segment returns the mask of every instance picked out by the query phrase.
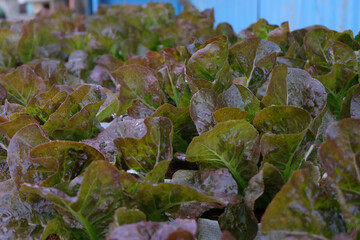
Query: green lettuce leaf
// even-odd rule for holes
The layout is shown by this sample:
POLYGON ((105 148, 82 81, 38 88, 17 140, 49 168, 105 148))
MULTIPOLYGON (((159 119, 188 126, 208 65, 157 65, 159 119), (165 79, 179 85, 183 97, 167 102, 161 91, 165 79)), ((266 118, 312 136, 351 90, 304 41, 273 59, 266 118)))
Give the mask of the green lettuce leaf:
POLYGON ((151 116, 154 117, 165 117, 169 118, 172 122, 174 130, 173 139, 173 146, 175 151, 183 153, 186 152, 188 145, 196 134, 196 128, 191 118, 189 108, 182 108, 176 107, 170 104, 164 104, 157 109, 151 116))
POLYGON ((193 188, 206 195, 214 198, 223 203, 223 204, 212 202, 193 202, 181 204, 181 205, 177 213, 171 214, 172 217, 179 218, 191 218, 196 219, 201 215, 222 209, 228 204, 234 204, 239 202, 238 189, 236 181, 233 178, 231 174, 226 168, 220 169, 205 169, 196 171, 194 170, 177 170, 172 177, 171 183, 182 184, 193 188))
POLYGON ((278 27, 277 25, 273 25, 268 23, 268 21, 262 18, 260 18, 257 22, 250 25, 247 29, 247 30, 252 32, 256 35, 255 36, 261 39, 266 39, 268 36, 269 32, 270 32, 278 27))
POLYGON ((226 107, 219 109, 214 112, 213 113, 213 117, 214 119, 217 123, 226 121, 231 120, 243 120, 243 119, 250 122, 252 120, 252 116, 247 112, 235 107, 226 107))
POLYGON ((279 169, 285 180, 288 180, 293 170, 298 169, 303 158, 296 158, 296 152, 298 151, 311 122, 311 117, 308 112, 300 108, 289 106, 271 106, 264 109, 257 114, 253 122, 255 127, 263 133, 260 142, 260 146, 263 159, 263 163, 267 162, 272 164, 279 169))
POLYGON ((112 72, 112 75, 115 79, 121 85, 120 90, 120 98, 119 96, 120 105, 118 111, 118 115, 125 113, 127 108, 131 105, 133 101, 138 100, 142 101, 145 105, 152 109, 155 109, 162 104, 163 100, 163 94, 159 84, 158 79, 154 75, 150 69, 136 64, 132 65, 126 65, 119 68, 116 71, 112 72))
POLYGON ((49 133, 54 139, 69 140, 73 140, 78 141, 83 139, 87 139, 92 137, 98 133, 100 128, 98 120, 96 119, 96 115, 104 101, 89 103, 78 112, 69 119, 64 127, 60 127, 49 133))
POLYGON ((278 169, 271 164, 265 163, 262 167, 260 171, 249 180, 249 185, 244 191, 244 203, 251 216, 254 221, 260 222, 260 217, 264 212, 268 205, 279 191, 285 182, 281 174, 278 169))
MULTIPOLYGON (((67 221, 72 220, 78 224, 72 225, 68 223, 66 227, 74 232, 78 231, 89 239, 97 239, 102 238, 106 234, 108 225, 111 223, 115 210, 119 207, 123 205, 123 197, 121 188, 120 175, 119 171, 112 165, 104 161, 93 161, 86 170, 79 191, 77 195, 73 197, 67 195, 58 189, 45 187, 34 184, 24 183, 20 190, 25 193, 32 193, 37 194, 50 201, 56 206, 57 210, 69 219, 63 220, 67 221)), ((56 228, 53 232, 56 233, 56 228)))
POLYGON ((319 152, 321 161, 329 177, 335 184, 336 188, 336 192, 344 218, 347 224, 348 230, 359 226, 360 222, 360 180, 359 143, 360 136, 359 119, 345 119, 338 122, 332 123, 326 131, 326 141, 321 146, 319 152))
MULTIPOLYGON (((55 218, 51 220, 46 224, 46 227, 43 232, 40 238, 40 240, 42 240, 51 239, 52 237, 56 238, 61 237, 66 239, 70 239, 71 238, 71 234, 70 230, 66 228, 66 223, 61 219, 55 218)), ((82 235, 81 237, 87 237, 86 235, 82 235)), ((80 236, 81 235, 76 236, 79 238, 80 236)))
POLYGON ((360 98, 359 100, 360 94, 360 84, 359 84, 352 86, 345 94, 345 96, 341 106, 340 117, 341 118, 359 118, 360 116, 360 98))
MULTIPOLYGON (((97 135, 101 128, 97 116, 100 116, 100 119, 108 117, 114 110, 113 106, 114 98, 109 97, 109 102, 105 102, 108 97, 105 89, 97 85, 83 84, 76 87, 75 90, 64 99, 66 93, 60 92, 53 97, 56 98, 62 93, 61 99, 56 106, 57 108, 50 109, 51 115, 47 114, 41 107, 37 106, 35 109, 35 114, 37 117, 46 121, 43 126, 46 131, 48 132, 49 136, 55 139, 68 140, 79 140, 91 138, 97 135)), ((53 103, 53 99, 49 100, 49 104, 53 103)), ((115 99, 115 108, 117 103, 115 99)))
POLYGON ((326 238, 330 238, 341 232, 346 230, 345 224, 336 208, 336 204, 323 190, 319 188, 318 184, 312 180, 309 170, 305 169, 301 169, 294 172, 290 179, 281 189, 267 208, 261 220, 261 230, 263 234, 270 239, 281 239, 289 236, 293 236, 297 237, 301 236, 314 235, 317 239, 326 238))
POLYGON ((110 235, 112 231, 113 231, 118 227, 124 225, 136 223, 143 221, 146 221, 146 215, 141 211, 137 209, 127 209, 126 207, 122 207, 120 208, 119 208, 115 211, 114 218, 113 222, 110 224, 109 229, 110 235))
POLYGON ((231 84, 231 77, 230 68, 228 62, 228 42, 226 37, 221 35, 217 37, 210 39, 203 44, 195 51, 187 62, 186 69, 187 74, 190 80, 194 80, 189 84, 193 84, 197 89, 201 89, 199 83, 203 82, 203 80, 208 81, 211 83, 209 86, 218 92, 221 92, 227 89, 231 84))
POLYGON ((73 179, 82 173, 92 161, 105 160, 102 154, 97 150, 90 146, 83 143, 67 141, 51 141, 33 147, 29 153, 30 161, 40 164, 44 169, 43 171, 48 174, 52 175, 42 182, 29 182, 32 183, 37 183, 43 186, 53 186, 58 183, 70 182, 73 179))
MULTIPOLYGON (((10 179, 6 181, 0 182, 0 213, 1 215, 0 224, 2 227, 0 230, 0 235, 1 239, 7 240, 16 239, 38 239, 42 231, 41 222, 42 221, 44 225, 48 219, 47 219, 45 213, 42 220, 36 220, 39 216, 35 210, 25 201, 21 198, 21 194, 18 189, 15 183, 10 179)), ((48 205, 43 207, 49 207, 48 205)))
POLYGON ((170 165, 171 161, 172 160, 164 160, 166 161, 162 161, 155 165, 153 169, 145 176, 145 180, 154 183, 159 183, 164 182, 165 177, 170 165))
POLYGON ((1 58, 0 65, 2 67, 13 67, 15 64, 17 52, 16 49, 17 49, 17 45, 21 36, 21 33, 13 30, 15 29, 10 29, 3 27, 2 27, 0 31, 0 60, 1 58))
MULTIPOLYGON (((19 187, 23 182, 34 183, 38 183, 44 180, 52 174, 52 172, 43 167, 40 163, 32 161, 31 157, 29 155, 30 151, 36 146, 50 141, 46 133, 39 125, 35 124, 29 124, 21 129, 14 135, 9 144, 8 149, 7 163, 9 167, 9 171, 12 179, 19 187)), ((50 162, 46 164, 50 169, 56 166, 54 162, 50 162)))
POLYGON ((47 24, 39 19, 35 19, 30 21, 23 25, 21 38, 19 40, 17 48, 18 53, 20 58, 23 63, 27 63, 36 58, 53 58, 58 57, 61 50, 59 38, 49 29, 47 24))
POLYGON ((358 61, 355 53, 349 45, 339 41, 341 38, 338 32, 322 28, 323 29, 313 29, 306 34, 304 38, 304 46, 306 51, 306 55, 309 60, 305 67, 305 68, 311 75, 319 80, 326 88, 328 93, 328 105, 331 111, 337 116, 339 115, 342 101, 346 91, 356 82, 356 73, 358 69, 358 61))
POLYGON ((238 108, 242 110, 247 112, 251 117, 251 121, 255 116, 261 109, 260 102, 252 92, 247 88, 240 84, 233 84, 230 88, 219 95, 217 99, 217 107, 215 108, 219 109, 227 107, 231 107, 238 108))
POLYGON ((197 130, 200 135, 207 131, 211 130, 215 126, 215 122, 212 115, 213 111, 215 111, 217 103, 217 95, 215 91, 208 89, 202 89, 192 96, 189 108, 191 118, 195 125, 197 130))
POLYGON ((152 170, 155 165, 162 161, 171 160, 173 156, 172 140, 173 136, 173 127, 170 119, 163 117, 153 117, 144 119, 144 121, 147 131, 145 135, 139 139, 131 137, 121 137, 114 140, 114 144, 118 149, 120 153, 120 159, 125 163, 127 167, 138 171, 145 174, 152 170))
POLYGON ((262 98, 265 94, 267 78, 270 73, 276 62, 276 57, 281 54, 281 50, 279 46, 272 42, 265 40, 255 38, 257 39, 247 39, 233 45, 229 50, 229 63, 236 77, 246 76, 247 80, 246 85, 257 97, 262 98))
POLYGON ((172 177, 172 183, 174 183, 186 185, 195 189, 222 202, 226 204, 230 203, 234 203, 238 202, 238 189, 237 184, 230 172, 225 168, 220 169, 205 169, 196 171, 194 170, 180 170, 176 171, 172 177))
POLYGON ((235 33, 232 26, 229 23, 223 22, 217 25, 215 30, 218 35, 225 35, 230 43, 233 44, 238 40, 238 38, 235 33))
POLYGON ((171 222, 152 222, 150 221, 146 222, 144 221, 136 223, 123 225, 116 228, 108 234, 108 239, 112 239, 116 240, 127 239, 131 240, 140 239, 146 240, 157 239, 183 239, 185 240, 196 239, 197 225, 195 220, 185 219, 176 219, 171 222))
MULTIPOLYGON (((191 93, 190 89, 188 85, 185 81, 185 60, 187 56, 182 56, 180 49, 172 48, 165 48, 162 53, 164 57, 165 62, 163 67, 159 71, 162 77, 162 87, 164 91, 175 104, 178 107, 188 107, 190 102, 191 97, 191 93)), ((185 48, 187 55, 190 55, 187 50, 185 48)))
POLYGON ((65 64, 66 69, 74 76, 79 79, 86 79, 88 78, 90 73, 89 70, 91 66, 90 58, 88 53, 86 51, 82 50, 76 50, 71 53, 69 57, 67 62, 65 64))
POLYGON ((285 52, 287 51, 290 44, 288 35, 289 36, 290 35, 289 28, 289 23, 287 22, 282 22, 281 25, 269 32, 268 37, 267 35, 267 40, 271 41, 275 43, 279 46, 280 46, 283 52, 285 52))
POLYGON ((248 180, 257 172, 257 163, 260 155, 258 146, 259 140, 259 135, 256 129, 249 123, 243 120, 233 120, 219 123, 211 130, 193 139, 188 148, 186 154, 186 160, 192 162, 199 162, 202 167, 211 168, 221 168, 226 167, 234 178, 238 185, 239 192, 242 192, 247 185, 248 180))
POLYGON ((41 93, 37 94, 37 95, 30 99, 26 107, 25 112, 33 116, 44 124, 48 120, 50 115, 56 111, 59 107, 65 100, 68 95, 72 92, 72 88, 65 85, 53 85, 48 92, 41 93))
POLYGON ((33 123, 38 123, 32 116, 26 115, 21 115, 16 118, 12 120, 0 123, 0 132, 9 140, 23 127, 33 123))
POLYGON ((258 232, 258 228, 257 221, 252 218, 251 213, 246 207, 243 202, 228 206, 224 213, 218 218, 219 225, 222 231, 226 231, 230 232, 232 236, 236 239, 240 239, 249 240, 254 239, 258 232))
POLYGON ((132 104, 127 110, 127 115, 135 119, 143 119, 147 117, 150 117, 154 112, 154 110, 148 107, 140 101, 136 101, 132 103, 132 104))
POLYGON ((114 140, 120 137, 142 138, 146 134, 147 130, 146 131, 146 126, 143 119, 129 120, 123 120, 119 118, 115 118, 108 127, 97 135, 96 138, 83 140, 82 142, 93 147, 102 153, 105 158, 110 162, 115 162, 116 157, 119 153, 119 152, 114 143, 114 140))
POLYGON ((8 94, 7 90, 1 83, 0 86, 0 103, 3 104, 4 104, 6 97, 7 99, 8 94))
POLYGON ((39 92, 45 91, 45 87, 46 87, 44 82, 30 67, 26 65, 22 65, 14 70, 14 71, 0 78, 0 83, 4 85, 8 92, 8 100, 13 103, 17 103, 25 106, 27 104, 31 97, 35 96, 39 92))
POLYGON ((209 202, 222 203, 211 197, 207 196, 196 190, 187 186, 179 184, 171 183, 162 183, 154 185, 147 182, 141 182, 138 187, 134 198, 137 208, 146 214, 147 220, 154 221, 162 221, 167 219, 165 213, 171 213, 176 212, 181 204, 189 202, 209 202))
POLYGON ((276 105, 287 105, 300 107, 308 111, 312 117, 318 116, 324 109, 326 105, 327 95, 325 88, 319 81, 313 78, 304 70, 293 68, 288 68, 285 66, 276 66, 272 72, 266 94, 262 100, 262 102, 265 106, 276 105))
POLYGON ((114 93, 110 90, 106 88, 103 88, 104 91, 106 95, 106 99, 99 109, 97 115, 96 113, 96 118, 100 121, 102 121, 112 116, 112 114, 116 113, 119 107, 119 102, 116 94, 114 93))
POLYGON ((43 79, 47 87, 47 89, 51 88, 53 84, 54 85, 71 84, 70 80, 70 76, 65 67, 62 61, 58 60, 49 59, 45 59, 36 64, 33 68, 36 74, 43 79))

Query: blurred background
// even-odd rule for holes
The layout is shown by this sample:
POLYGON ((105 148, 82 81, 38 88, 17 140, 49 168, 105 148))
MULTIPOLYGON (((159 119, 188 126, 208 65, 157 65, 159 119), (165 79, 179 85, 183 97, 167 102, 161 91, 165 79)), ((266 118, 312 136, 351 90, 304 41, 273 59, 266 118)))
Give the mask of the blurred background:
MULTIPOLYGON (((360 0, 190 0, 190 2, 200 10, 211 8, 215 8, 215 18, 216 24, 223 22, 227 22, 231 24, 236 32, 244 29, 261 18, 265 18, 269 23, 279 25, 285 21, 289 21, 290 30, 293 30, 316 24, 324 25, 333 30, 342 31, 348 29, 352 29, 355 35, 360 31, 360 16, 358 15, 360 8, 360 0)), ((99 4, 119 4, 123 3, 132 4, 147 4, 150 0, 0 0, 0 17, 5 17, 11 20, 30 18, 43 8, 56 8, 62 6, 66 6, 77 12, 89 15, 96 12, 99 4)), ((169 2, 173 4, 177 13, 181 12, 183 0, 168 0, 163 2, 169 2)), ((158 2, 163 0, 153 0, 153 2, 158 2)))

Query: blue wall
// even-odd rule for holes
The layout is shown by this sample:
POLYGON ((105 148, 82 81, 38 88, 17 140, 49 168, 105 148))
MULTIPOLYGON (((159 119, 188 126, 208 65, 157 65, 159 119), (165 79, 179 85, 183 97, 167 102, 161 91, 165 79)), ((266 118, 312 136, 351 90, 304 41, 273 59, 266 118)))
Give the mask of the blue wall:
MULTIPOLYGON (((215 17, 216 23, 225 22, 229 22, 234 28, 236 32, 247 27, 252 23, 256 22, 257 18, 265 18, 272 24, 279 24, 284 21, 289 21, 290 29, 293 30, 316 24, 321 24, 338 31, 349 29, 353 30, 355 36, 360 30, 360 0, 190 0, 194 5, 201 10, 208 8, 215 8, 215 17)), ((113 4, 128 2, 126 3, 143 4, 150 1, 147 0, 93 0, 93 2, 105 2, 113 4)), ((175 8, 178 12, 181 8, 179 3, 175 0, 167 0, 168 2, 175 3, 175 8)), ((93 4, 93 10, 98 7, 93 4)))
POLYGON ((360 29, 360 0, 192 0, 193 4, 201 10, 211 7, 215 8, 215 18, 217 23, 227 21, 231 23, 236 31, 246 28, 247 26, 256 21, 259 17, 267 19, 271 24, 279 24, 284 21, 289 21, 290 29, 293 30, 316 24, 321 24, 338 31, 349 29, 353 30, 357 34, 360 29))

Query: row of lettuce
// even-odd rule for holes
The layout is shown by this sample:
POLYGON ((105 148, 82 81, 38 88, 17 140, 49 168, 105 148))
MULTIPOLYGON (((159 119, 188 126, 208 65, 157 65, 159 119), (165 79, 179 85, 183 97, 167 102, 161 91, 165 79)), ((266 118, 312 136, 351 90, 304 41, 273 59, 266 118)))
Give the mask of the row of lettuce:
POLYGON ((132 5, 103 7, 91 18, 77 16, 66 10, 42 14, 30 22, 2 22, 0 48, 1 69, 0 80, 0 148, 0 235, 2 239, 45 239, 56 236, 68 239, 195 239, 197 235, 197 217, 217 218, 223 232, 222 239, 255 239, 260 221, 262 234, 271 239, 359 239, 360 207, 360 89, 358 75, 360 39, 350 31, 336 32, 321 26, 314 26, 290 32, 287 23, 272 26, 262 19, 238 34, 234 33, 230 25, 223 23, 214 28, 213 10, 200 12, 188 5, 180 15, 175 15, 172 5, 152 2, 145 7, 132 5))

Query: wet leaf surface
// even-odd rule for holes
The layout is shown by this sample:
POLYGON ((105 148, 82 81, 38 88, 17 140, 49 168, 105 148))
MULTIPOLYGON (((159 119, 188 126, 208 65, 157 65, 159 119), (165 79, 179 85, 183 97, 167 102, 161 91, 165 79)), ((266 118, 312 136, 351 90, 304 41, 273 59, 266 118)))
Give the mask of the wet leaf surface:
POLYGON ((344 239, 359 240, 360 233, 359 211, 359 136, 360 89, 359 85, 360 35, 348 30, 338 32, 317 24, 292 31, 287 21, 275 26, 263 18, 236 33, 228 23, 215 23, 214 9, 199 11, 190 3, 184 2, 182 13, 177 13, 171 3, 159 2, 142 5, 99 5, 97 12, 90 16, 83 16, 65 8, 40 12, 30 21, 0 21, 0 239, 168 239, 195 239, 204 236, 201 223, 198 234, 195 220, 201 218, 198 223, 215 220, 221 225, 216 234, 223 239, 254 239, 261 219, 264 239, 344 239))
POLYGON ((199 134, 201 134, 213 128, 215 124, 212 114, 213 111, 215 111, 217 102, 217 96, 216 92, 209 89, 202 89, 195 94, 194 94, 191 100, 189 109, 191 117, 194 123, 199 134))
POLYGON ((121 137, 114 140, 115 145, 121 154, 121 158, 125 163, 127 167, 138 171, 143 174, 150 172, 154 167, 154 166, 162 161, 171 160, 173 152, 172 144, 173 132, 173 127, 170 119, 163 117, 146 118, 144 121, 147 131, 145 135, 139 139, 130 137, 121 137))
POLYGON ((261 229, 262 233, 272 239, 280 239, 289 236, 298 236, 310 234, 317 235, 321 237, 331 238, 340 232, 345 231, 345 225, 340 215, 336 210, 336 206, 318 186, 311 178, 310 173, 307 169, 304 169, 295 171, 290 179, 282 188, 270 204, 264 214, 261 220, 261 229))
POLYGON ((326 141, 321 146, 319 152, 321 161, 326 171, 336 186, 336 191, 341 208, 343 214, 349 230, 359 226, 360 216, 360 206, 359 202, 360 196, 359 186, 360 180, 359 167, 359 140, 360 134, 359 123, 359 119, 345 119, 343 120, 332 124, 326 131, 326 141))
POLYGON ((306 111, 300 108, 287 106, 271 106, 264 109, 257 114, 253 122, 255 127, 259 130, 264 133, 261 138, 260 143, 261 152, 263 157, 263 163, 267 162, 272 164, 279 169, 286 182, 293 171, 299 168, 299 163, 303 160, 296 157, 296 152, 298 151, 310 124, 311 120, 310 114, 306 111))
POLYGON ((76 221, 81 225, 76 227, 81 231, 85 231, 85 233, 89 239, 97 239, 103 236, 107 231, 108 224, 111 222, 113 213, 115 209, 123 204, 120 177, 119 171, 113 166, 111 164, 104 161, 94 161, 86 170, 77 196, 73 197, 67 195, 61 191, 55 188, 44 187, 34 184, 24 183, 21 188, 21 191, 25 193, 32 193, 37 194, 53 203, 57 208, 60 213, 64 213, 68 217, 76 221))
POLYGON ((118 114, 122 114, 125 113, 127 108, 131 106, 133 100, 140 100, 147 106, 152 109, 155 109, 160 106, 163 101, 162 98, 162 92, 160 88, 159 82, 150 69, 139 65, 127 65, 117 69, 117 70, 112 73, 112 76, 121 84, 120 91, 120 106, 118 110, 118 114))
POLYGON ((164 213, 173 213, 177 211, 179 206, 184 203, 191 202, 212 202, 216 203, 221 204, 221 202, 198 191, 194 189, 184 185, 172 183, 163 183, 155 185, 145 182, 139 184, 135 197, 134 198, 136 205, 141 211, 145 212, 147 216, 147 220, 154 221, 160 221, 168 219, 164 213))
POLYGON ((114 230, 109 234, 108 239, 135 239, 142 239, 146 240, 155 239, 163 240, 170 239, 177 239, 192 240, 196 238, 197 227, 196 220, 177 219, 172 222, 165 222, 161 223, 157 222, 142 222, 120 226, 114 230))
POLYGON ((257 164, 259 157, 259 153, 258 144, 259 138, 257 130, 248 122, 241 120, 233 120, 217 124, 213 129, 193 139, 188 148, 186 154, 186 160, 191 162, 195 161, 208 168, 221 168, 226 167, 232 175, 236 181, 240 192, 247 186, 247 182, 257 171, 257 164))

